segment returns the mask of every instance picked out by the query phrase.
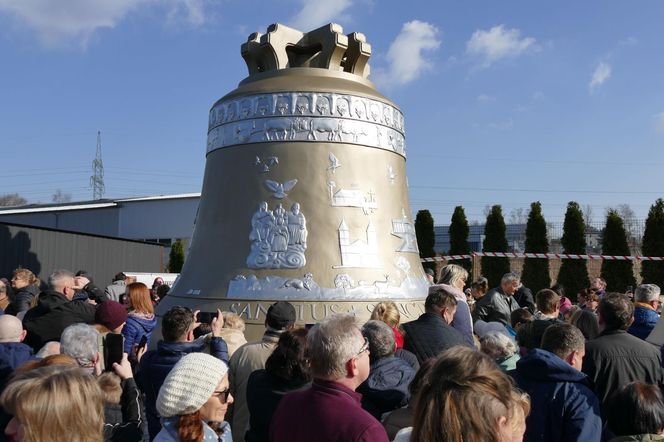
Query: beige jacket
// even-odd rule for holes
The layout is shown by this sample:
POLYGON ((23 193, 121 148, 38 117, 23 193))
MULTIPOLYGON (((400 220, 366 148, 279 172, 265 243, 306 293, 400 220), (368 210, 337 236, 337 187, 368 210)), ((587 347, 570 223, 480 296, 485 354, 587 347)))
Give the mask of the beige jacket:
POLYGON ((237 329, 223 328, 222 327, 220 335, 224 340, 227 344, 229 356, 230 358, 234 354, 236 350, 242 346, 247 343, 247 341, 242 331, 237 329))

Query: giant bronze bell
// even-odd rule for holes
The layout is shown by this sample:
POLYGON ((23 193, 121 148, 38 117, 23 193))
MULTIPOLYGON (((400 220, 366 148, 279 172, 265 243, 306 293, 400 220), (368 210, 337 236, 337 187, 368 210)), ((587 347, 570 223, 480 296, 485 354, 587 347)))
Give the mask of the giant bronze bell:
POLYGON ((262 325, 270 302, 289 299, 296 307, 300 322, 313 323, 337 312, 351 312, 366 320, 378 300, 394 300, 400 307, 403 321, 417 317, 422 311, 422 301, 427 295, 428 283, 421 265, 409 202, 405 163, 404 117, 397 106, 377 91, 368 78, 371 48, 361 33, 344 34, 340 25, 331 24, 307 33, 274 23, 264 35, 254 32, 240 48, 250 74, 237 88, 216 102, 210 110, 206 167, 198 215, 185 266, 167 298, 160 304, 159 313, 176 304, 207 311, 218 307, 240 313, 248 323, 262 325))

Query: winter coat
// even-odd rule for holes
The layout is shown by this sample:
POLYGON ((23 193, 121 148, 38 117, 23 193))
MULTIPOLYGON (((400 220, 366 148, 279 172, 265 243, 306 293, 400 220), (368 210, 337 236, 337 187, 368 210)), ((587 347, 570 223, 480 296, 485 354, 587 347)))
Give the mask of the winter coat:
POLYGON ((527 308, 530 312, 534 314, 536 310, 536 306, 535 304, 533 295, 531 290, 523 285, 522 284, 516 292, 515 292, 513 296, 521 308, 527 308))
POLYGON ((440 284, 439 286, 444 288, 448 292, 453 294, 457 302, 457 306, 451 326, 461 333, 468 345, 474 346, 473 329, 473 322, 472 318, 465 294, 460 290, 454 286, 445 284, 440 284))
POLYGON ((658 321, 660 316, 650 305, 641 303, 636 303, 636 307, 634 311, 634 321, 627 331, 628 333, 641 339, 645 340, 652 331, 658 321))
POLYGON ((249 428, 245 436, 245 442, 267 442, 269 438, 269 427, 273 416, 281 400, 287 393, 307 388, 312 384, 309 382, 294 381, 289 382, 279 378, 263 369, 254 371, 250 376, 247 385, 246 399, 249 412, 249 428))
POLYGON ((370 367, 369 377, 355 390, 362 395, 362 408, 372 414, 376 419, 380 420, 384 412, 385 413, 407 405, 410 398, 410 394, 408 387, 415 375, 415 370, 404 360, 393 356, 389 356, 373 362, 370 367))
POLYGON ((152 315, 149 317, 140 316, 134 313, 130 313, 122 330, 122 334, 124 337, 124 353, 133 354, 133 347, 139 343, 143 336, 147 336, 149 346, 151 334, 157 323, 156 317, 152 315))
POLYGON ((596 338, 586 343, 586 352, 583 362, 583 372, 587 374, 594 386, 594 390, 604 407, 609 396, 620 387, 630 382, 638 381, 656 385, 661 388, 664 384, 664 375, 661 365, 661 357, 659 348, 632 335, 623 330, 605 330, 596 338))
POLYGON ((420 364, 430 358, 437 357, 441 352, 458 345, 469 346, 459 331, 450 326, 438 315, 428 312, 421 315, 417 320, 406 323, 402 325, 405 333, 404 340, 404 349, 405 349, 415 354, 420 364))
POLYGON ((247 341, 242 331, 238 329, 222 328, 220 334, 220 336, 224 339, 228 346, 229 357, 233 357, 232 356, 238 348, 247 343, 247 341))
POLYGON ((534 349, 518 361, 516 370, 510 371, 519 388, 530 395, 532 405, 530 413, 526 420, 525 442, 536 441, 581 441, 585 442, 600 441, 602 434, 602 424, 599 401, 591 389, 587 376, 554 354, 540 349, 534 349))
POLYGON ((39 294, 39 287, 32 285, 27 286, 16 290, 11 298, 11 301, 5 310, 5 314, 10 314, 15 316, 22 312, 25 312, 31 309, 35 300, 39 294))
POLYGON ((33 358, 33 351, 31 347, 22 343, 16 342, 8 342, 4 343, 0 343, 0 393, 4 388, 5 384, 14 371, 25 362, 33 358))
POLYGON ((106 297, 110 300, 119 301, 121 295, 125 294, 126 289, 126 285, 124 280, 119 280, 114 282, 106 287, 105 292, 106 297))
POLYGON ((502 288, 498 287, 491 290, 484 296, 478 300, 475 305, 475 318, 480 319, 486 322, 499 322, 505 325, 511 325, 511 312, 521 308, 513 296, 507 295, 502 291, 502 288))
POLYGON ((142 412, 142 402, 140 394, 133 377, 122 381, 122 392, 120 404, 105 404, 104 409, 105 418, 104 429, 104 442, 141 442, 143 439, 143 422, 145 418, 142 412))
POLYGON ((159 341, 156 350, 149 350, 141 359, 136 377, 136 381, 139 387, 145 395, 145 405, 150 437, 153 438, 159 431, 161 427, 156 407, 158 393, 166 377, 177 362, 184 356, 190 353, 209 351, 211 355, 227 363, 229 359, 226 344, 222 338, 216 337, 203 337, 191 342, 171 342, 159 341))
POLYGON ((387 435, 382 425, 372 416, 360 407, 362 395, 336 382, 315 379, 310 388, 288 394, 281 401, 274 415, 270 428, 270 442, 325 442, 329 441, 360 442, 388 442, 387 435))
POLYGON ((95 317, 95 307, 85 301, 71 301, 59 292, 48 290, 40 294, 38 305, 27 312, 23 320, 24 328, 28 331, 24 342, 37 351, 46 343, 50 341, 59 341, 63 330, 72 324, 81 323, 93 324, 95 317))
POLYGON ((528 324, 521 325, 527 329, 523 335, 526 341, 527 342, 520 342, 520 344, 530 350, 536 348, 541 348, 541 344, 542 338, 547 328, 555 324, 561 324, 564 322, 556 318, 546 318, 544 319, 536 319, 528 324))

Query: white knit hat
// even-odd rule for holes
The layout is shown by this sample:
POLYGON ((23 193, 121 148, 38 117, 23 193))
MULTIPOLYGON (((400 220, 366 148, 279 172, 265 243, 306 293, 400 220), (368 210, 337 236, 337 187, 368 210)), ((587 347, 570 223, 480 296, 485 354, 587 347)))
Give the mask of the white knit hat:
POLYGON ((190 414, 200 409, 212 395, 220 382, 227 373, 229 368, 223 361, 204 353, 190 353, 180 359, 167 376, 159 392, 156 405, 158 413, 163 417, 170 417, 180 415, 190 414))

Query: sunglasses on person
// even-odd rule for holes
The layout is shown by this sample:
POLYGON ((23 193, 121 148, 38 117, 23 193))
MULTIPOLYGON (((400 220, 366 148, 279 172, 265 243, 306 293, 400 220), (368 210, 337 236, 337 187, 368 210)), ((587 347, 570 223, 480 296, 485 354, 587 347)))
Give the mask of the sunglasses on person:
POLYGON ((228 399, 228 397, 230 393, 230 389, 226 387, 226 389, 218 391, 214 391, 212 395, 218 397, 222 403, 226 403, 228 399))

